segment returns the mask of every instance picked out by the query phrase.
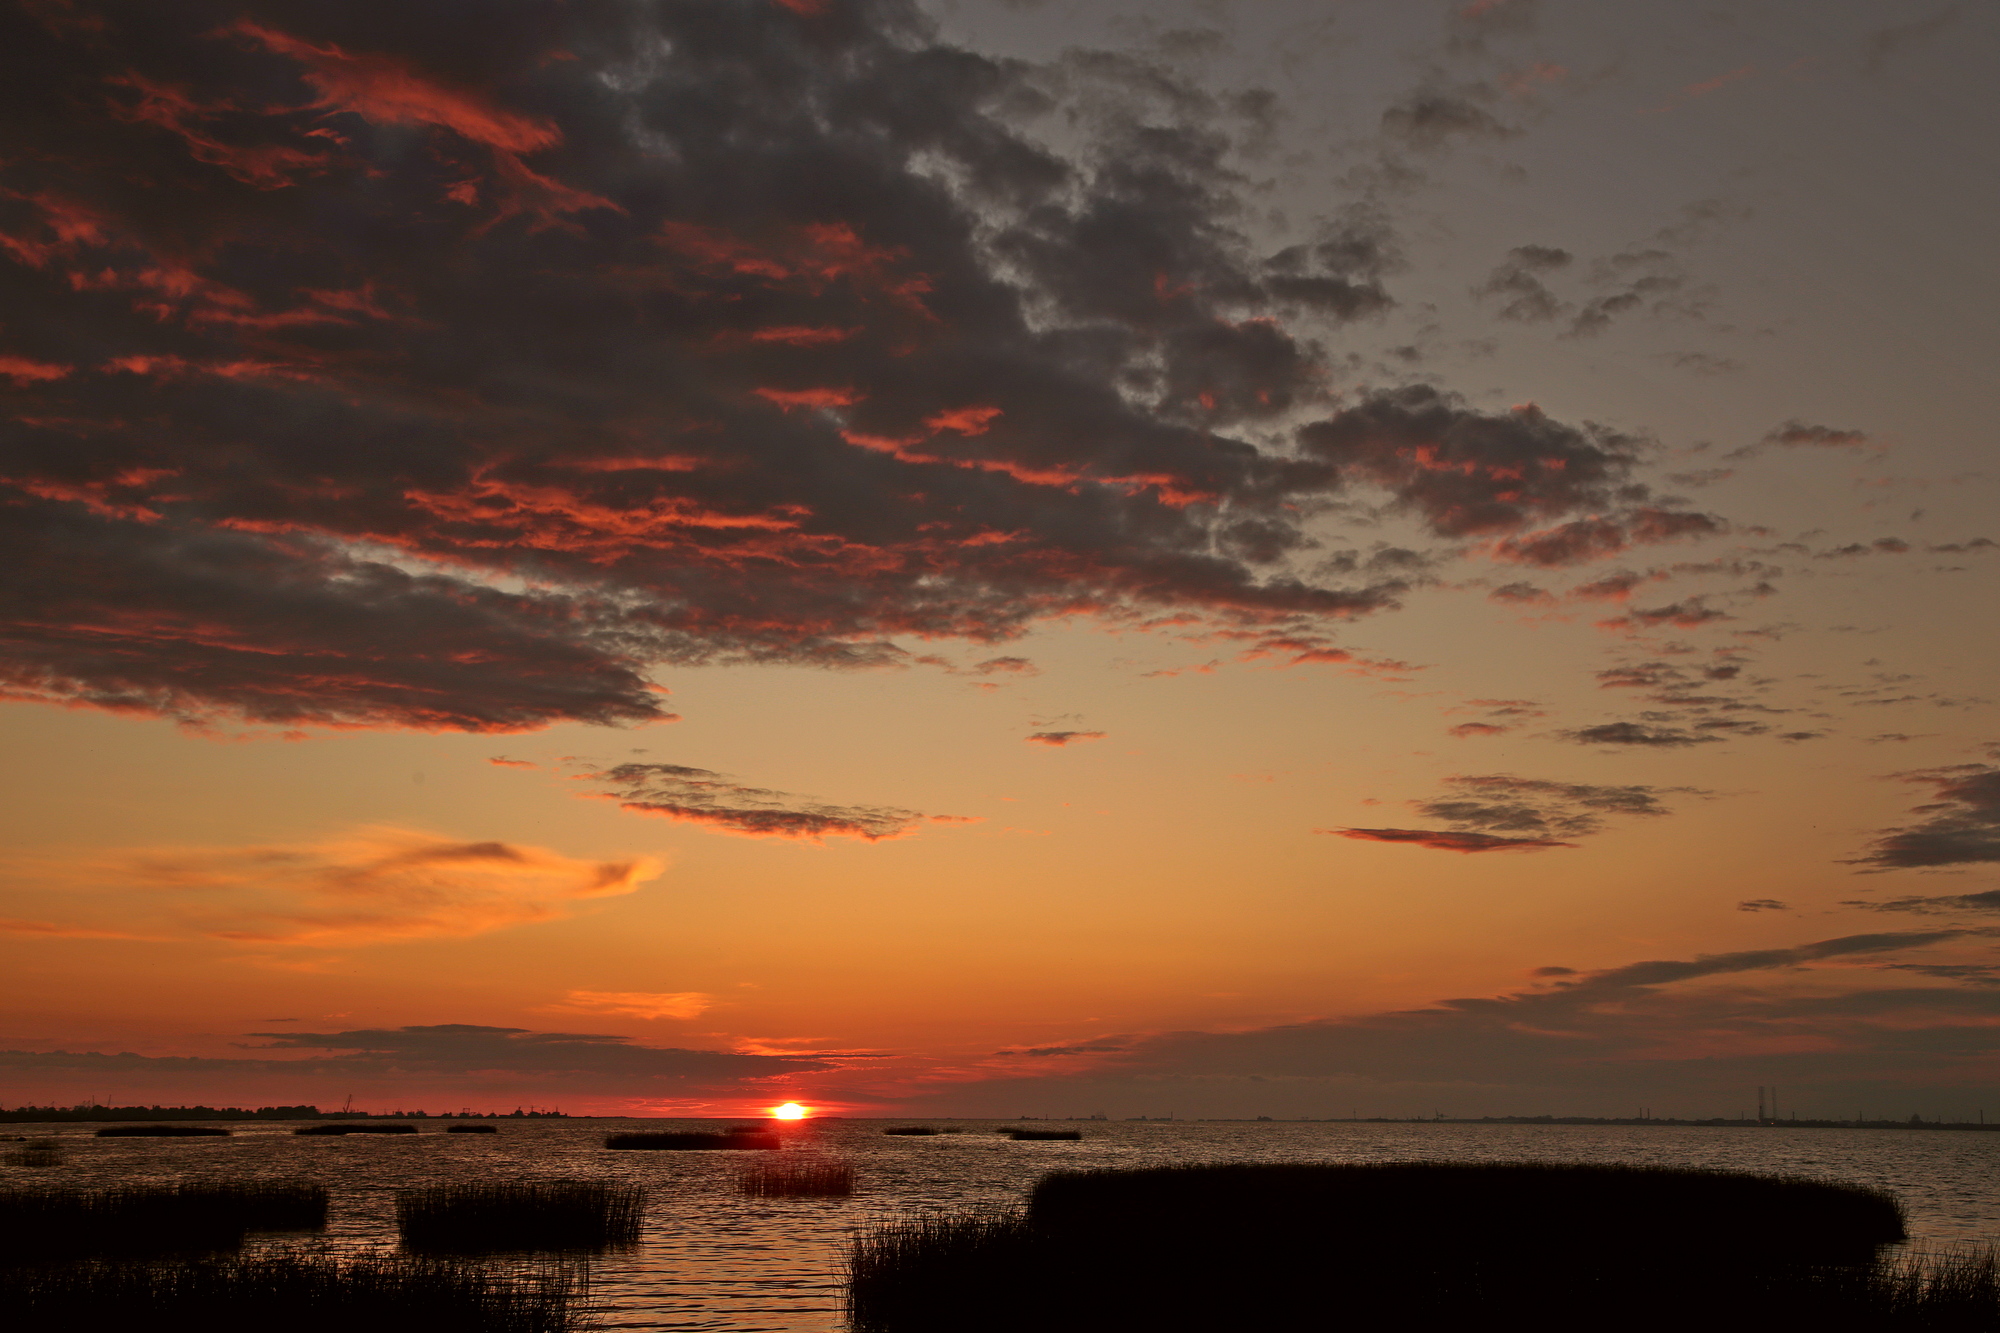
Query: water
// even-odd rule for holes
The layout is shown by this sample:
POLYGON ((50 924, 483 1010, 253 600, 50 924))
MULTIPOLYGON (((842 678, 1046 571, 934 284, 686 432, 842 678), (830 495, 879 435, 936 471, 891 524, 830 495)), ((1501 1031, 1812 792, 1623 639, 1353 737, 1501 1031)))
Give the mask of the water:
MULTIPOLYGON (((2000 1235, 2000 1133, 1798 1129, 1401 1124, 1089 1122, 1081 1142, 1014 1142, 992 1132, 1000 1122, 957 1122, 963 1133, 924 1137, 885 1137, 882 1121, 827 1121, 786 1128, 787 1151, 834 1154, 856 1165, 857 1193, 840 1199, 760 1199, 737 1193, 738 1175, 765 1152, 607 1152, 599 1146, 605 1133, 626 1129, 719 1129, 729 1122, 503 1121, 494 1135, 446 1135, 439 1121, 422 1122, 421 1135, 294 1136, 288 1124, 237 1124, 229 1139, 94 1139, 92 1126, 8 1126, 9 1132, 61 1140, 65 1164, 44 1168, 0 1167, 0 1183, 107 1185, 263 1177, 320 1181, 333 1193, 333 1215, 327 1236, 309 1243, 347 1253, 394 1249, 393 1191, 413 1185, 499 1180, 608 1179, 646 1186, 650 1203, 646 1240, 637 1252, 592 1261, 592 1282, 606 1328, 754 1333, 839 1333, 839 1270, 851 1237, 871 1223, 915 1213, 1015 1203, 1046 1170, 1213 1161, 1535 1160, 1696 1166, 1809 1176, 1886 1187, 1903 1201, 1916 1245, 1995 1244, 2000 1235)), ((1727 1218, 1721 1223, 1754 1237, 1756 1218, 1727 1218)), ((300 1244, 290 1238, 253 1241, 257 1247, 300 1244)))

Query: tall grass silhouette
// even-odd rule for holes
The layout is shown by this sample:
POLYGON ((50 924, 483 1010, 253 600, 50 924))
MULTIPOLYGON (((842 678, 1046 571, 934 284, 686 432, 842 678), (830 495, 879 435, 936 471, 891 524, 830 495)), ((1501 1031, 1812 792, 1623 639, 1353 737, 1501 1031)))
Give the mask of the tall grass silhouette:
POLYGON ((1666 1168, 1419 1162, 1339 1165, 1228 1165, 1051 1174, 1036 1187, 1024 1212, 955 1215, 887 1225, 860 1239, 851 1256, 849 1294, 854 1333, 1080 1333, 1117 1329, 1188 1333, 1340 1325, 1440 1329, 1587 1323, 1655 1333, 1793 1326, 1825 1330, 2000 1329, 2000 1280, 1986 1258, 1877 1260, 1881 1247, 1904 1237, 1900 1207, 1885 1192, 1821 1181, 1666 1168))
POLYGON ((168 1265, 93 1262, 51 1267, 0 1267, 0 1305, 7 1309, 9 1333, 92 1333, 131 1330, 200 1330, 204 1333, 362 1333, 573 1333, 586 1327, 586 1290, 579 1272, 559 1269, 512 1277, 464 1263, 391 1257, 339 1260, 322 1256, 279 1255, 258 1258, 168 1265))
POLYGON ((856 1177, 852 1165, 846 1162, 821 1159, 791 1160, 788 1154, 778 1160, 749 1167, 739 1178, 739 1192, 754 1197, 838 1197, 852 1194, 856 1177))
POLYGON ((399 1191, 396 1201, 397 1221, 404 1249, 429 1256, 513 1252, 599 1252, 635 1245, 643 1223, 644 1194, 638 1187, 592 1182, 553 1181, 547 1182, 448 1185, 399 1191))
POLYGON ((903 1127, 890 1127, 882 1130, 883 1134, 889 1136, 934 1136, 942 1133, 938 1128, 927 1126, 905 1126, 903 1127))
POLYGON ((997 1131, 1016 1141, 1080 1141, 1084 1136, 1080 1130, 1049 1130, 1009 1127, 997 1131))
POLYGON ((325 1226, 327 1203, 326 1189, 313 1183, 249 1182, 94 1190, 28 1187, 0 1190, 0 1257, 21 1261, 47 1261, 91 1257, 142 1257, 228 1253, 239 1248, 250 1231, 317 1231, 325 1226))
POLYGON ((232 1131, 222 1127, 140 1123, 136 1124, 112 1126, 96 1130, 94 1136, 100 1138, 154 1137, 219 1137, 230 1136, 232 1131))
POLYGON ((453 1124, 446 1127, 445 1132, 456 1134, 494 1134, 498 1132, 497 1126, 487 1124, 453 1124))

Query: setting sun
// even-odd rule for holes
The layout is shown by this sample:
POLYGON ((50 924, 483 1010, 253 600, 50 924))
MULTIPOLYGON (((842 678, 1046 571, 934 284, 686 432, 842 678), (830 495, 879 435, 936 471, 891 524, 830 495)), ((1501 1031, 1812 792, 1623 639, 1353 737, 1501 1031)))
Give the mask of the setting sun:
POLYGON ((781 1120, 803 1120, 809 1115, 808 1108, 796 1102, 788 1102, 772 1109, 772 1117, 781 1120))

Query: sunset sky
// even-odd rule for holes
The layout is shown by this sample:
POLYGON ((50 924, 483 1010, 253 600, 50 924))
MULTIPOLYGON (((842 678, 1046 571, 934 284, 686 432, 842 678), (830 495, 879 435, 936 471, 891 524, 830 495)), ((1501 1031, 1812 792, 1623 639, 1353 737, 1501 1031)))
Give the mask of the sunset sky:
POLYGON ((1737 1115, 1768 1084, 1801 1116, 2000 1113, 2000 764, 1995 437, 2000 12, 1978 4, 1803 0, 1625 5, 1529 0, 9 0, 0 23, 0 352, 5 768, 0 1103, 124 1100, 733 1116, 793 1098, 844 1115, 1737 1115))

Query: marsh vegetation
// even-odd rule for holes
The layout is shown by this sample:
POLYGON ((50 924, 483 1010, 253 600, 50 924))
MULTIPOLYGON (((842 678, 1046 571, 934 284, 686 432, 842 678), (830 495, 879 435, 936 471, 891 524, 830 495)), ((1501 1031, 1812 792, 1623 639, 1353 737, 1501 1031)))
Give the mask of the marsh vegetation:
POLYGON ((1776 1319, 1824 1330, 2000 1329, 2000 1280, 1989 1257, 1966 1255, 1880 1261, 1881 1248, 1905 1236, 1899 1205, 1882 1191, 1812 1180, 1672 1168, 1410 1162, 1342 1165, 1234 1165, 1055 1173, 1035 1187, 1024 1210, 936 1217, 883 1226, 857 1243, 850 1264, 850 1308, 856 1333, 1017 1333, 1142 1328, 1152 1333, 1191 1333, 1325 1324, 1443 1328, 1582 1321, 1659 1333, 1697 1328, 1760 1329, 1776 1319))
POLYGON ((789 1160, 789 1156, 748 1168, 739 1177, 739 1192, 752 1197, 841 1197, 853 1194, 855 1179, 854 1166, 844 1161, 820 1159, 789 1160))
POLYGON ((622 1150, 775 1150, 783 1146, 778 1134, 756 1127, 736 1127, 725 1131, 635 1132, 608 1135, 604 1141, 604 1148, 622 1150))
POLYGON ((93 1190, 51 1187, 26 1187, 0 1190, 0 1253, 12 1261, 217 1254, 238 1250, 249 1232, 322 1230, 326 1221, 327 1193, 320 1185, 284 1182, 243 1182, 93 1190))
POLYGON ((599 1253, 636 1244, 644 1219, 644 1193, 636 1187, 600 1182, 551 1181, 547 1182, 448 1185, 399 1191, 396 1201, 397 1225, 404 1249, 416 1254, 449 1255, 514 1252, 599 1253))

